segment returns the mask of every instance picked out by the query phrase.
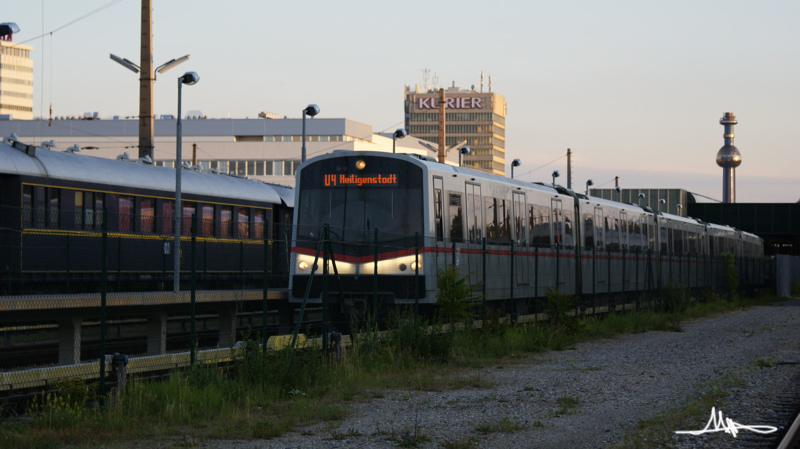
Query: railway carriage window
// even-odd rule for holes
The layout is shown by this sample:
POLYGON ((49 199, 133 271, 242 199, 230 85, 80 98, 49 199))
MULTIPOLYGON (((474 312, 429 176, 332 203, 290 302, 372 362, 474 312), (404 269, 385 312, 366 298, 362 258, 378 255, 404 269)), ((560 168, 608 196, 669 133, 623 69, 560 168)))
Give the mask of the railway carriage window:
POLYGON ((467 199, 467 216, 469 220, 469 238, 472 243, 480 243, 483 236, 483 226, 481 202, 480 185, 467 184, 467 190, 468 194, 467 199))
POLYGON ((604 222, 605 233, 606 239, 606 246, 608 250, 614 251, 618 250, 619 244, 617 228, 615 228, 615 225, 618 226, 618 220, 608 216, 606 216, 604 222))
POLYGON ((265 234, 264 235, 265 219, 265 210, 259 209, 255 209, 253 212, 252 235, 253 239, 263 239, 265 234))
POLYGON ((600 207, 594 207, 594 218, 595 230, 594 234, 595 240, 595 246, 600 250, 604 249, 605 243, 604 224, 603 209, 600 207))
POLYGON ((511 239, 511 235, 510 202, 507 200, 496 199, 497 209, 497 220, 498 218, 497 237, 499 243, 509 243, 511 239))
POLYGON ((563 245, 563 212, 561 208, 561 202, 557 200, 552 201, 553 206, 552 211, 552 220, 554 244, 559 247, 563 245))
POLYGON ((94 193, 94 208, 95 224, 94 229, 102 229, 103 223, 103 214, 105 205, 103 193, 94 193))
POLYGON ((443 209, 442 198, 442 189, 434 189, 434 221, 436 238, 439 242, 443 240, 443 221, 442 213, 443 209))
POLYGON ((534 206, 534 214, 533 235, 532 242, 536 245, 545 247, 549 247, 551 244, 550 213, 550 208, 546 206, 538 206, 534 206))
POLYGON ((28 185, 24 185, 22 195, 22 214, 21 218, 23 227, 31 227, 33 214, 32 215, 33 205, 33 186, 28 185))
POLYGON ((238 208, 237 225, 238 230, 237 237, 242 238, 249 238, 249 209, 240 207, 238 208))
POLYGON ((564 212, 564 245, 568 248, 572 248, 574 245, 574 239, 572 217, 572 211, 568 210, 564 212))
POLYGON ((125 231, 129 232, 133 231, 134 213, 134 202, 133 197, 127 196, 118 196, 118 230, 121 232, 125 231))
POLYGON ((34 189, 34 216, 35 226, 38 228, 44 228, 46 221, 46 203, 45 188, 41 186, 36 186, 34 189))
POLYGON ((525 212, 525 198, 524 194, 514 192, 513 211, 514 237, 518 245, 522 247, 527 246, 527 230, 525 212))
POLYGON ((49 199, 48 222, 48 226, 51 228, 59 228, 60 208, 60 189, 56 188, 48 188, 49 199))
POLYGON ((94 220, 95 216, 93 207, 94 201, 94 192, 83 192, 84 199, 84 203, 83 218, 84 216, 83 224, 85 228, 90 229, 94 226, 94 220))
POLYGON ((203 204, 201 211, 201 236, 213 236, 214 232, 214 206, 209 204, 203 204))
POLYGON ((155 233, 155 200, 151 198, 141 198, 140 215, 140 228, 143 233, 155 233))
POLYGON ((448 214, 451 220, 450 231, 450 237, 453 242, 463 242, 463 214, 462 203, 460 194, 452 193, 448 192, 448 214))
POLYGON ((184 235, 192 235, 192 219, 196 213, 196 207, 195 203, 189 202, 182 202, 181 205, 182 211, 182 220, 181 233, 184 235))
POLYGON ((662 222, 660 228, 660 233, 659 237, 660 243, 660 249, 661 253, 667 253, 669 250, 668 238, 669 232, 668 233, 667 223, 662 222))
POLYGON ((621 213, 619 223, 620 221, 620 244, 621 248, 626 249, 629 247, 628 242, 628 222, 626 213, 621 213))
POLYGON ((223 237, 231 237, 232 229, 232 206, 222 206, 220 209, 220 235, 223 237))
POLYGON ((497 220, 496 199, 489 197, 484 197, 484 214, 486 218, 486 237, 488 241, 492 241, 497 239, 497 220))
POLYGON ((583 215, 584 227, 584 245, 586 248, 590 248, 594 247, 594 228, 593 215, 588 213, 583 215))
POLYGON ((174 232, 174 202, 165 200, 162 202, 161 219, 161 234, 170 234, 174 232))
MULTIPOLYGON (((673 229, 673 246, 675 254, 683 254, 683 246, 684 248, 683 239, 683 229, 673 229)), ((678 225, 681 226, 683 225, 678 225)))

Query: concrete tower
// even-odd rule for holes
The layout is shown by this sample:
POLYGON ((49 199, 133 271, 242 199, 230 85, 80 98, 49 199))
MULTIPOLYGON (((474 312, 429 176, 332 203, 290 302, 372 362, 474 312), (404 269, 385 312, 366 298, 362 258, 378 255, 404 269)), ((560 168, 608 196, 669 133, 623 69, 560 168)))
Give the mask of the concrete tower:
POLYGON ((724 125, 724 146, 717 152, 716 161, 719 166, 723 168, 723 203, 735 203, 735 195, 736 191, 735 184, 735 168, 741 164, 741 155, 738 149, 733 145, 734 139, 733 126, 738 123, 732 112, 726 112, 720 120, 720 124, 724 125))

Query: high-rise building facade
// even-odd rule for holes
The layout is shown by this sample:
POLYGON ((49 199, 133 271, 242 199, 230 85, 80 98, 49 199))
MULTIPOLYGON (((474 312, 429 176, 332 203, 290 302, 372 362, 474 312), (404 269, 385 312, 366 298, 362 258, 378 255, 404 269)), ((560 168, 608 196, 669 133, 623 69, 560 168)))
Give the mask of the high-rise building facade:
POLYGON ((12 41, 0 39, 0 118, 23 120, 33 120, 33 61, 29 54, 33 47, 13 43, 12 41))
MULTIPOLYGON (((445 90, 445 144, 456 153, 462 145, 467 145, 472 153, 463 157, 463 166, 499 175, 505 175, 505 132, 506 102, 505 98, 495 93, 477 91, 473 88, 468 90, 453 86, 445 90)), ((439 144, 439 129, 440 93, 439 89, 424 89, 418 85, 413 90, 407 85, 405 91, 405 119, 406 129, 411 136, 439 144)))

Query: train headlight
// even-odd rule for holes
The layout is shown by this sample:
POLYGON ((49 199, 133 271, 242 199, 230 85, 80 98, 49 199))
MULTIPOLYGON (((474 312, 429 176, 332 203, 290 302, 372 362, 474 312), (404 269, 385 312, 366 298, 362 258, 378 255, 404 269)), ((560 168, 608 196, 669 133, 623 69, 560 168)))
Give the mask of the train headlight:
POLYGON ((365 168, 365 162, 363 159, 359 159, 355 164, 357 169, 361 170, 365 168))
POLYGON ((309 265, 306 261, 300 261, 298 264, 298 268, 300 271, 304 271, 308 269, 309 265))
MULTIPOLYGON (((418 265, 416 261, 412 261, 414 262, 411 262, 410 267, 412 271, 416 271, 418 266, 418 265)), ((421 266, 420 267, 421 269, 421 266)))

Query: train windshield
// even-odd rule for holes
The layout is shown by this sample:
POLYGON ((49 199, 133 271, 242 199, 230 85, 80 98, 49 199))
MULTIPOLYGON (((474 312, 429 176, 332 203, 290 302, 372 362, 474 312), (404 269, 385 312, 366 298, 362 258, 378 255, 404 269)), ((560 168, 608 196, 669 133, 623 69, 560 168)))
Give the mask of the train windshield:
POLYGON ((413 164, 395 159, 364 156, 349 156, 324 160, 306 167, 301 174, 298 210, 298 243, 318 241, 324 223, 330 225, 332 240, 350 243, 370 243, 374 241, 377 228, 379 241, 397 241, 423 231, 422 189, 422 170, 413 164))

